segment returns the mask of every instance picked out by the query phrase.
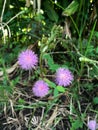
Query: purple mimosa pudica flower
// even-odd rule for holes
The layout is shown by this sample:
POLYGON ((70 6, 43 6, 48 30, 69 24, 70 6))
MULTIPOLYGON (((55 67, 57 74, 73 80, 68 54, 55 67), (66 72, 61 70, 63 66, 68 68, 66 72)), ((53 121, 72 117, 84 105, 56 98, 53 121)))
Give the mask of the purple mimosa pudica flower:
POLYGON ((42 80, 37 80, 39 81, 36 81, 32 89, 33 92, 35 96, 39 97, 43 97, 47 95, 49 90, 48 84, 42 80))
POLYGON ((55 76, 55 80, 58 85, 63 86, 68 86, 72 83, 73 79, 73 75, 70 70, 64 68, 61 68, 57 69, 55 76))
POLYGON ((19 54, 18 61, 18 63, 22 69, 27 70, 31 70, 32 68, 36 68, 35 67, 38 63, 38 58, 36 54, 31 50, 30 50, 26 49, 28 50, 23 51, 19 54))

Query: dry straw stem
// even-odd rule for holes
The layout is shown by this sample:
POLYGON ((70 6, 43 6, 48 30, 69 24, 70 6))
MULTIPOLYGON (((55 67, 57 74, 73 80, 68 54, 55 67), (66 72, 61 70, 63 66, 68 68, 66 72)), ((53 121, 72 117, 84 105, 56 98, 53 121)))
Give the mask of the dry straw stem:
POLYGON ((40 13, 41 5, 41 0, 32 0, 34 1, 30 0, 26 0, 26 5, 24 6, 29 7, 31 6, 29 5, 33 5, 33 9, 37 9, 37 13, 40 13))
POLYGON ((9 109, 11 109, 11 113, 8 113, 8 108, 6 104, 4 107, 4 112, 6 120, 7 121, 2 124, 6 127, 4 128, 8 127, 9 124, 10 126, 9 125, 10 130, 12 127, 16 127, 17 130, 21 130, 20 127, 21 129, 21 125, 19 120, 15 112, 14 108, 13 104, 14 105, 12 100, 9 100, 10 105, 9 109))
POLYGON ((29 7, 30 7, 30 0, 26 0, 26 5, 24 6, 29 7))
POLYGON ((1 19, 1 24, 3 20, 4 11, 5 11, 6 0, 4 0, 3 9, 2 8, 1 19))
POLYGON ((37 3, 38 13, 40 13, 41 5, 41 0, 37 0, 37 3))
MULTIPOLYGON (((5 70, 8 75, 12 74, 14 71, 18 66, 18 62, 16 62, 12 67, 5 70)), ((4 71, 0 71, 0 80, 3 80, 4 71)))
POLYGON ((6 43, 6 39, 5 41, 6 38, 6 35, 8 34, 9 38, 11 37, 11 32, 9 27, 6 23, 2 22, 1 24, 0 22, 0 30, 2 30, 4 39, 4 43, 6 43), (8 27, 7 28, 7 34, 5 32, 5 31, 4 27, 8 27))
POLYGON ((20 12, 13 17, 7 22, 5 23, 8 24, 13 20, 20 15, 24 13, 24 11, 22 11, 20 12))
POLYGON ((49 127, 50 126, 54 123, 53 122, 56 118, 58 111, 58 107, 56 106, 50 118, 47 122, 45 129, 47 130, 49 127))

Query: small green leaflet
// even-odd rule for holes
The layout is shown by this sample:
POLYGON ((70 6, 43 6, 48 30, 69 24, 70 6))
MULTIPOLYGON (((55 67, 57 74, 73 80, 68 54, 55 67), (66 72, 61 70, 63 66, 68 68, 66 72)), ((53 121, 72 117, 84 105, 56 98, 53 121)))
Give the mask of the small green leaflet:
POLYGON ((83 127, 83 122, 79 119, 78 119, 74 120, 74 122, 72 124, 72 128, 71 126, 70 130, 78 130, 78 129, 83 127))
POLYGON ((62 92, 62 93, 66 91, 64 87, 60 86, 57 86, 57 90, 60 92, 62 92))
POLYGON ((78 8, 79 4, 77 1, 73 0, 63 12, 62 15, 66 16, 70 16, 76 12, 78 8))

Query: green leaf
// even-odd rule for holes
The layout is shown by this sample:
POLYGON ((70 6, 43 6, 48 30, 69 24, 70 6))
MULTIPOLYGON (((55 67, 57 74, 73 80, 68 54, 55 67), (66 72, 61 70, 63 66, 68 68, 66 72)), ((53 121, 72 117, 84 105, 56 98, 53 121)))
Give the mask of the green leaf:
POLYGON ((73 121, 72 126, 70 130, 78 130, 78 129, 83 127, 83 122, 81 120, 77 119, 78 120, 74 120, 74 123, 73 121))
POLYGON ((74 0, 70 3, 72 4, 68 4, 70 5, 64 10, 62 14, 66 16, 70 16, 76 12, 78 8, 79 4, 77 1, 74 0))
POLYGON ((60 92, 65 92, 65 88, 61 86, 57 86, 57 90, 60 92))
POLYGON ((50 70, 55 71, 60 67, 58 64, 54 64, 50 66, 50 70))
POLYGON ((59 65, 54 63, 53 59, 49 54, 45 54, 42 56, 44 57, 42 58, 47 60, 47 65, 48 63, 49 68, 52 72, 56 71, 60 66, 59 65))
POLYGON ((98 103, 98 97, 94 97, 93 99, 93 103, 97 105, 98 103))
POLYGON ((48 64, 50 67, 53 63, 54 65, 54 62, 52 58, 49 54, 44 54, 43 57, 43 59, 46 59, 48 63, 48 64))
POLYGON ((49 18, 53 21, 57 22, 58 20, 58 15, 54 9, 52 4, 47 0, 45 1, 44 2, 44 7, 49 18))

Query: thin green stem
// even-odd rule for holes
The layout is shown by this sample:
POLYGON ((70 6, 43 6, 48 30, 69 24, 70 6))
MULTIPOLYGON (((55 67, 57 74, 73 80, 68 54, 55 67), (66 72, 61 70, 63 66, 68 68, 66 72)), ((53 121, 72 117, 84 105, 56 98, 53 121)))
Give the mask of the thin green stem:
POLYGON ((60 5, 59 4, 54 2, 55 1, 49 0, 53 3, 52 4, 58 5, 57 6, 63 10, 65 9, 60 5))
POLYGON ((88 41, 87 46, 85 53, 85 57, 87 55, 89 46, 90 46, 91 40, 93 36, 94 32, 96 26, 97 20, 96 20, 93 26, 90 36, 88 41))
POLYGON ((74 25, 78 35, 79 37, 79 30, 75 22, 72 17, 71 15, 70 18, 72 21, 74 25))

